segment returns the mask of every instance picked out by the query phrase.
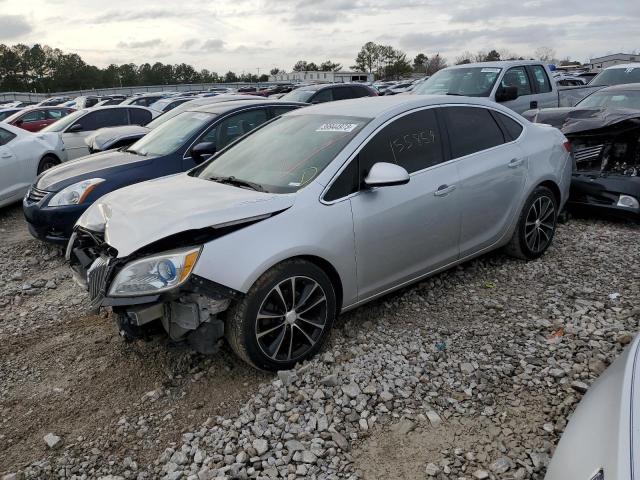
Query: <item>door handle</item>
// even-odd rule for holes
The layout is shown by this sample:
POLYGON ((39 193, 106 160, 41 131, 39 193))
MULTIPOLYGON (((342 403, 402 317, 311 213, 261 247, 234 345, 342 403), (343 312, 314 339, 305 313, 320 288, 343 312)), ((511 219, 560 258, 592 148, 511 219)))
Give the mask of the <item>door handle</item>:
POLYGON ((523 164, 523 160, 522 159, 514 158, 508 163, 508 167, 510 168, 514 168, 518 167, 523 164))
POLYGON ((434 193, 435 196, 445 196, 447 195, 456 189, 456 185, 446 185, 446 184, 438 187, 438 188, 434 193))
POLYGON ((530 104, 530 109, 537 109, 538 107, 538 101, 531 101, 530 104))
POLYGON ((9 154, 11 153, 5 152, 4 153, 3 152, 1 156, 0 154, 0 158, 9 158, 13 155, 9 154))

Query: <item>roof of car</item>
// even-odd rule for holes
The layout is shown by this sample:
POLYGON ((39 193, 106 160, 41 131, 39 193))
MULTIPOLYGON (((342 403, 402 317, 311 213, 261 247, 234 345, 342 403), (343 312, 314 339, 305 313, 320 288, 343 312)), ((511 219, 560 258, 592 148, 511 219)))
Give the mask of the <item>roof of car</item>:
POLYGON ((186 111, 207 112, 205 113, 221 114, 230 111, 243 108, 249 106, 257 106, 261 105, 266 106, 285 106, 289 105, 294 106, 307 106, 308 104, 300 102, 290 102, 278 100, 268 100, 266 99, 261 101, 251 100, 240 100, 214 103, 200 106, 196 106, 186 111))
POLYGON ((350 83, 347 82, 343 83, 325 83, 309 85, 299 87, 297 90, 306 90, 311 91, 320 90, 324 88, 327 88, 339 86, 362 86, 362 83, 350 83))
POLYGON ((445 104, 470 104, 490 107, 505 110, 505 108, 490 100, 478 97, 473 97, 438 95, 395 95, 393 96, 383 96, 365 97, 317 104, 287 114, 299 115, 310 114, 331 115, 353 117, 375 118, 383 114, 396 111, 400 112, 425 106, 445 104))
POLYGON ((505 61, 479 62, 464 64, 456 65, 448 67, 448 69, 480 67, 491 68, 507 68, 512 66, 531 65, 542 65, 546 63, 542 61, 530 60, 507 60, 505 61))
POLYGON ((640 62, 634 62, 636 63, 631 63, 619 64, 607 67, 605 70, 614 69, 638 68, 640 68, 640 62))
POLYGON ((604 89, 599 90, 600 92, 605 91, 640 91, 640 83, 630 83, 626 84, 620 84, 607 87, 603 88, 604 89))

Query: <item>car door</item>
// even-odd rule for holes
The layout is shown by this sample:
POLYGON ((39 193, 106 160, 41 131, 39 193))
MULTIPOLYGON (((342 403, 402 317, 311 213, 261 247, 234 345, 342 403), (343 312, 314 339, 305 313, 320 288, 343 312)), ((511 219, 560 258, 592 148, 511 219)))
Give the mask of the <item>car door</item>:
POLYGON ((39 131, 47 125, 46 120, 46 114, 44 110, 35 110, 24 113, 20 118, 13 122, 14 125, 19 127, 28 131, 35 132, 39 131))
POLYGON ((558 98, 557 93, 553 91, 551 82, 544 67, 541 65, 529 65, 527 68, 530 78, 533 83, 535 94, 536 108, 553 108, 558 107, 558 98))
POLYGON ((377 132, 357 155, 360 190, 350 198, 353 213, 359 301, 381 293, 455 261, 458 257, 458 244, 460 225, 460 209, 457 188, 458 176, 455 162, 448 162, 436 109, 423 109, 397 117, 377 132), (410 182, 404 185, 369 189, 363 187, 363 181, 371 167, 378 162, 394 163, 404 167, 410 173, 410 182))
POLYGON ((70 160, 90 154, 88 146, 85 141, 86 137, 92 132, 100 128, 127 125, 129 121, 127 112, 125 108, 106 108, 88 112, 88 113, 69 126, 63 135, 63 140, 69 161, 70 160), (79 130, 74 129, 74 125, 79 125, 79 130))
POLYGON ((502 123, 510 122, 514 132, 522 132, 522 126, 512 118, 487 108, 474 106, 451 106, 442 108, 446 124, 452 158, 457 160, 459 175, 459 184, 458 199, 461 209, 460 256, 463 258, 493 245, 502 238, 518 211, 526 176, 528 161, 519 144, 519 139, 511 140, 516 135, 503 130, 498 123, 503 118, 502 123))
POLYGON ((500 87, 517 87, 518 95, 517 99, 502 102, 503 105, 519 113, 523 113, 525 111, 536 107, 534 103, 536 100, 534 93, 526 68, 523 66, 517 66, 507 70, 501 80, 500 87))
POLYGON ((14 198, 26 188, 20 159, 13 149, 11 143, 16 141, 17 135, 5 129, 0 127, 0 202, 14 198))
MULTIPOLYGON (((266 106, 259 108, 253 108, 228 115, 216 123, 194 141, 192 145, 194 146, 201 143, 210 142, 215 144, 217 153, 233 142, 268 120, 268 111, 266 106)), ((198 163, 191 157, 190 150, 185 155, 183 165, 184 170, 190 169, 198 163)))

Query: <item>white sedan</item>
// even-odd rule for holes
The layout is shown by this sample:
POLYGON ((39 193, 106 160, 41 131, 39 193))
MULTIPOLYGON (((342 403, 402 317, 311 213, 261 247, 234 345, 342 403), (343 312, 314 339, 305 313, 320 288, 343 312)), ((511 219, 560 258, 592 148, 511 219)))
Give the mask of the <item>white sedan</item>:
POLYGON ((67 160, 66 154, 63 143, 59 135, 50 133, 33 133, 11 125, 2 123, 0 127, 0 207, 7 205, 16 201, 21 200, 28 188, 39 174, 45 170, 67 160))

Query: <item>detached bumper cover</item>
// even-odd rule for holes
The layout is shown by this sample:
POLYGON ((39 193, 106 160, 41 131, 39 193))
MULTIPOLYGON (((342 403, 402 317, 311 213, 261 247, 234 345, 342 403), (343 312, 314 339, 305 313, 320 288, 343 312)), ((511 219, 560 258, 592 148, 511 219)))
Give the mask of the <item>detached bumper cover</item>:
POLYGON ((640 200, 640 177, 635 177, 620 175, 603 175, 598 172, 573 172, 569 205, 572 209, 596 211, 617 217, 640 221, 640 209, 636 208, 621 207, 617 205, 620 195, 628 195, 640 200))

